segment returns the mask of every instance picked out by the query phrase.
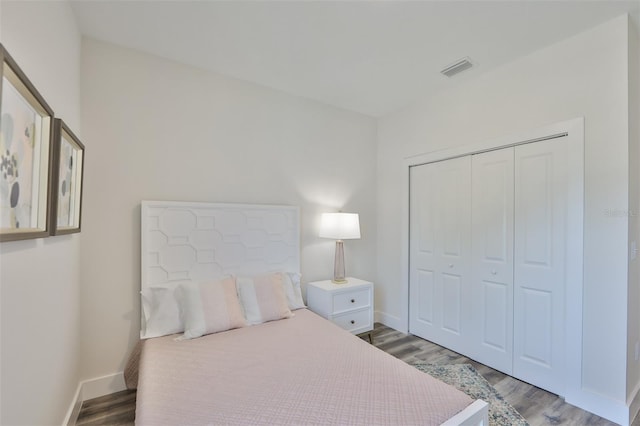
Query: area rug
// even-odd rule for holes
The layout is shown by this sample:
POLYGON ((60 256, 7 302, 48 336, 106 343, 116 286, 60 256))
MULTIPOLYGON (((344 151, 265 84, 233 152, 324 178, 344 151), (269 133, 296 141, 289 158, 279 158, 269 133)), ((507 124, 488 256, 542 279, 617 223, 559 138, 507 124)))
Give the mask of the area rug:
POLYGON ((508 403, 502 397, 477 371, 471 364, 455 364, 447 365, 425 364, 412 364, 415 368, 426 373, 451 385, 464 392, 474 399, 481 399, 489 404, 489 424, 492 426, 527 426, 528 424, 524 418, 508 403))

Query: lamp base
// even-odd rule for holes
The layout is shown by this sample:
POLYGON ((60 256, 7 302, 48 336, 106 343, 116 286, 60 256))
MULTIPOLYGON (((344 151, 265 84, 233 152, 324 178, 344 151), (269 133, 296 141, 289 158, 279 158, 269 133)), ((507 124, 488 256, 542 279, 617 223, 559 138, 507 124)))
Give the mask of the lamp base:
POLYGON ((345 278, 344 248, 342 240, 337 240, 335 249, 334 272, 332 282, 338 284, 343 284, 347 282, 345 278))

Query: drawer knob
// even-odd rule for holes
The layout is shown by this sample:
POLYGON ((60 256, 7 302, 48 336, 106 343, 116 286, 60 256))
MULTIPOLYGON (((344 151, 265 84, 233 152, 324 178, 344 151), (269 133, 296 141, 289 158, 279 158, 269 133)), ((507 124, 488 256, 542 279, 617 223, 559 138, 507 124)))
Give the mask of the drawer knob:
POLYGON ((351 320, 351 324, 355 324, 355 320, 351 320))
POLYGON ((355 303, 355 299, 351 299, 351 303, 355 303))

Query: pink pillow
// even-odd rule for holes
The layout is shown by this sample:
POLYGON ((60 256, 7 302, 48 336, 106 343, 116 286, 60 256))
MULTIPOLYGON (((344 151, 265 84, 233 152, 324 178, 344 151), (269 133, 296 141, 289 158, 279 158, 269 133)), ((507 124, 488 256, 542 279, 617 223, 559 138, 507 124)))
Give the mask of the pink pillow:
POLYGON ((284 280, 283 273, 277 272, 278 273, 265 274, 252 277, 238 277, 236 283, 240 300, 248 323, 252 325, 274 320, 291 317, 292 314, 289 308, 287 297, 285 293, 283 281, 284 280))
POLYGON ((235 278, 226 278, 220 281, 208 283, 191 283, 181 285, 181 303, 185 326, 183 338, 188 339, 246 326, 246 321, 243 315, 241 306, 237 296, 235 278))

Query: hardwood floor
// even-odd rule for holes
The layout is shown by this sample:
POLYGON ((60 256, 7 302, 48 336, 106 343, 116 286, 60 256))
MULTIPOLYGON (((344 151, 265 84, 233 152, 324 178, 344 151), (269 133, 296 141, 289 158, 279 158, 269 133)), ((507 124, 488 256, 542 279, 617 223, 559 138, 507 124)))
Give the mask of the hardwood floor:
MULTIPOLYGON (((516 379, 440 346, 417 337, 404 334, 380 324, 376 324, 374 336, 374 345, 392 355, 409 363, 424 362, 438 364, 452 364, 467 363, 473 365, 478 371, 528 422, 531 426, 552 425, 590 425, 607 426, 616 424, 566 403, 558 396, 516 379)), ((633 426, 639 426, 637 418, 633 426)))
POLYGON ((134 425, 135 416, 136 390, 126 390, 120 392, 89 400, 83 402, 82 407, 76 425, 134 425))
MULTIPOLYGON (((404 334, 380 324, 376 324, 372 336, 374 345, 397 358, 409 363, 421 362, 447 364, 470 363, 498 390, 505 399, 524 416, 531 426, 546 425, 582 426, 587 425, 607 426, 615 424, 590 413, 565 403, 562 399, 555 395, 506 375, 435 344, 414 336, 404 334)), ((124 391, 90 400, 84 402, 76 425, 133 425, 135 417, 135 391, 124 391)), ((640 426, 640 418, 636 418, 632 426, 640 426)))

